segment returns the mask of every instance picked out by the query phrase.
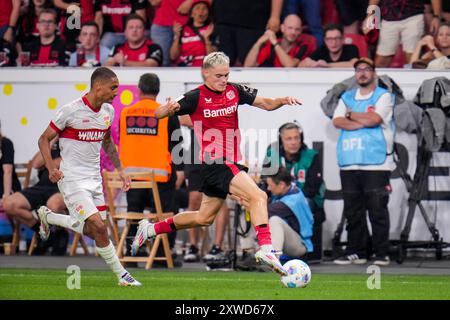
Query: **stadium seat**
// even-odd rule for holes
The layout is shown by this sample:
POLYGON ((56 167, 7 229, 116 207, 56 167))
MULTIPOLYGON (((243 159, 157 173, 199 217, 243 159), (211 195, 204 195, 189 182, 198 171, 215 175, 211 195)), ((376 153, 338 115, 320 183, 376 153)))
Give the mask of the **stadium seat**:
POLYGON ((112 227, 115 233, 119 234, 118 222, 124 219, 125 225, 121 233, 120 239, 116 248, 116 252, 121 262, 146 262, 145 269, 151 269, 154 261, 166 261, 168 268, 174 268, 173 261, 168 239, 167 234, 158 234, 152 244, 147 242, 150 252, 149 257, 140 257, 124 256, 124 247, 131 224, 136 224, 143 219, 148 219, 153 222, 157 222, 173 216, 173 212, 167 213, 163 213, 158 189, 155 180, 155 176, 153 171, 139 172, 127 172, 131 179, 131 189, 152 189, 153 196, 156 209, 156 213, 142 213, 130 212, 120 213, 116 212, 116 207, 114 203, 114 195, 118 190, 122 189, 123 184, 117 171, 113 172, 103 171, 103 180, 107 196, 107 202, 109 209, 109 213, 112 219, 112 227), (164 256, 156 257, 158 247, 162 244, 164 251, 164 256))
POLYGON ((72 242, 69 253, 70 256, 74 256, 76 252, 77 246, 78 248, 78 243, 80 243, 82 247, 85 254, 86 255, 90 254, 89 253, 89 250, 82 236, 78 233, 74 233, 73 239, 72 242))
POLYGON ((398 47, 396 52, 389 66, 391 68, 404 68, 404 66, 407 62, 405 56, 405 52, 404 54, 403 49, 401 43, 398 47))
POLYGON ((345 34, 344 37, 344 43, 348 45, 348 44, 352 44, 358 47, 360 57, 368 57, 368 45, 364 36, 363 35, 355 34, 345 34))
POLYGON ((309 34, 302 33, 297 39, 297 41, 301 42, 306 44, 308 48, 306 52, 306 56, 309 56, 316 50, 317 46, 317 41, 315 37, 309 34))
POLYGON ((15 164, 15 170, 18 178, 22 185, 22 189, 24 189, 28 187, 30 182, 32 167, 32 162, 31 160, 26 163, 23 163, 15 164))
MULTIPOLYGON (((22 185, 22 189, 28 188, 30 182, 32 167, 32 162, 31 160, 26 163, 19 163, 14 165, 17 176, 22 185)), ((13 236, 12 240, 11 253, 15 254, 19 245, 20 239, 21 238, 20 231, 20 223, 17 221, 12 221, 13 229, 13 236)), ((29 245, 28 255, 32 255, 33 251, 36 246, 37 242, 37 234, 35 233, 32 238, 30 246, 29 245)))

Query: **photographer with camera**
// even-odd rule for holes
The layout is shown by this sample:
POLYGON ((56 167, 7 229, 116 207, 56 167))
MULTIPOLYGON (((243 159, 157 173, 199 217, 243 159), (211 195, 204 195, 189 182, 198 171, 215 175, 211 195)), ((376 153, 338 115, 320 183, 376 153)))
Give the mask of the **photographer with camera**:
POLYGON ((269 223, 272 235, 274 249, 278 252, 288 256, 297 258, 303 256, 307 252, 312 252, 313 246, 311 239, 313 232, 313 224, 314 220, 310 209, 308 203, 301 190, 293 183, 293 179, 289 171, 285 167, 280 167, 275 175, 269 176, 267 179, 268 190, 271 194, 268 207, 269 217, 269 223))

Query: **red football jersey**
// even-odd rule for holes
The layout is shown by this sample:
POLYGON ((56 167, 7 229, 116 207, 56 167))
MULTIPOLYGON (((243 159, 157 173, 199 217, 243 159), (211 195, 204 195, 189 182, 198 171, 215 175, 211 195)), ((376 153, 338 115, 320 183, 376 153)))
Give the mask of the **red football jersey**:
POLYGON ((203 85, 185 94, 183 98, 179 101, 181 108, 175 115, 189 114, 194 125, 194 130, 197 140, 200 145, 200 160, 204 161, 209 159, 214 160, 224 158, 234 162, 239 162, 242 158, 240 150, 240 133, 238 125, 238 106, 245 104, 251 105, 254 101, 257 94, 257 90, 243 85, 237 84, 229 83, 223 92, 217 92, 203 85))

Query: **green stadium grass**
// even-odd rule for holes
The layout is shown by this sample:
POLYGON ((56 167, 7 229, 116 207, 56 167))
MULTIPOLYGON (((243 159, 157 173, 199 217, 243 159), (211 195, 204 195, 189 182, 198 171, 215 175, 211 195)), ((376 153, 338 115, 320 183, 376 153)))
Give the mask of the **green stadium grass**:
POLYGON ((446 276, 386 275, 381 275, 381 289, 369 290, 366 285, 369 275, 313 274, 311 283, 305 288, 299 289, 290 289, 283 287, 277 275, 269 272, 192 272, 153 270, 149 271, 134 271, 133 276, 143 283, 143 287, 118 287, 116 277, 109 271, 81 271, 81 290, 68 290, 67 283, 70 275, 64 270, 20 269, 0 269, 0 299, 55 299, 59 300, 96 299, 193 300, 305 300, 313 299, 318 300, 359 300, 363 299, 388 300, 417 299, 450 299, 450 277, 446 276))

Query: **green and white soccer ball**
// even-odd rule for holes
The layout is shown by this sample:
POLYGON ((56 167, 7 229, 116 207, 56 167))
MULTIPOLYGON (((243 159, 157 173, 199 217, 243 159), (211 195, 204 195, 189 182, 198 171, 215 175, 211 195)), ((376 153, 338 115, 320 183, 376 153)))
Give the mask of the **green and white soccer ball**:
POLYGON ((281 281, 283 285, 289 288, 301 288, 306 287, 311 280, 311 271, 308 265, 303 261, 298 259, 294 259, 287 262, 282 266, 287 270, 288 274, 287 276, 282 276, 281 281))

